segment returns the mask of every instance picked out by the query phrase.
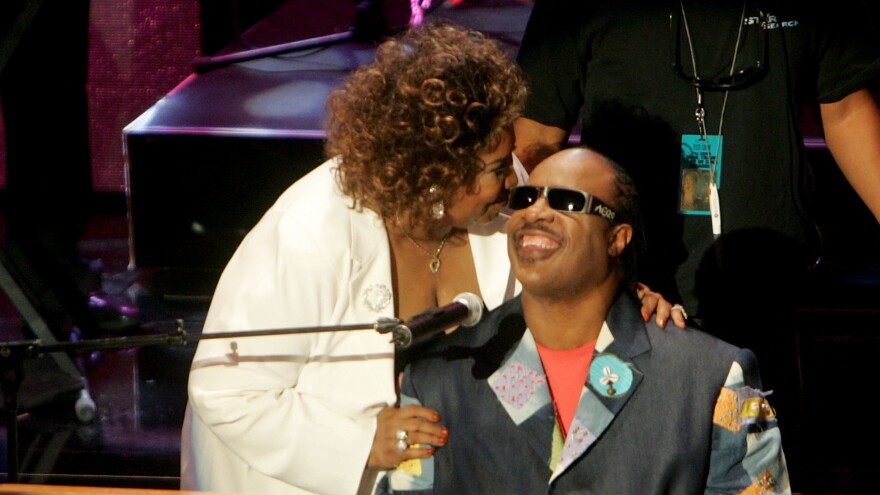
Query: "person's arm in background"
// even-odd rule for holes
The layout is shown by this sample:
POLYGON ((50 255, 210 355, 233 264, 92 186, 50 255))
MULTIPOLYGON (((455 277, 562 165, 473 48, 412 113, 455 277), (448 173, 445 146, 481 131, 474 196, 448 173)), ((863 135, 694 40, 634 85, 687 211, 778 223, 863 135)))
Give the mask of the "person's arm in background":
POLYGON ((588 2, 565 0, 537 0, 534 4, 518 51, 516 60, 526 76, 529 86, 529 96, 522 115, 514 124, 516 141, 514 152, 529 172, 543 159, 565 147, 570 133, 577 121, 583 104, 580 81, 584 74, 586 60, 577 47, 580 21, 588 17, 588 2))
POLYGON ((514 124, 516 140, 514 152, 528 172, 532 171, 537 164, 557 151, 561 150, 568 137, 568 131, 560 128, 542 124, 529 118, 521 117, 514 124))
POLYGON ((880 110, 874 97, 867 89, 861 89, 850 94, 838 101, 831 103, 824 103, 819 106, 826 143, 833 157, 846 178, 876 219, 880 222, 880 110))

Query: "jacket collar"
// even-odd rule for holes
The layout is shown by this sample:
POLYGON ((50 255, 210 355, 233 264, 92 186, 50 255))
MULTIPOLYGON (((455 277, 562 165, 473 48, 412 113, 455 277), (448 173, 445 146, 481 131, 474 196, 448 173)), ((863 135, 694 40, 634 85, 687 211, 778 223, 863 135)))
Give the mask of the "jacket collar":
POLYGON ((525 326, 520 303, 509 307, 511 312, 518 312, 524 332, 520 341, 513 347, 499 367, 488 379, 488 385, 512 421, 522 429, 531 446, 539 456, 546 456, 549 450, 548 466, 553 473, 550 482, 560 475, 575 461, 587 452, 620 413, 641 383, 644 376, 633 362, 633 358, 650 350, 645 326, 635 301, 627 294, 621 293, 610 309, 597 342, 597 346, 575 415, 564 443, 559 432, 548 383, 532 334, 525 326))

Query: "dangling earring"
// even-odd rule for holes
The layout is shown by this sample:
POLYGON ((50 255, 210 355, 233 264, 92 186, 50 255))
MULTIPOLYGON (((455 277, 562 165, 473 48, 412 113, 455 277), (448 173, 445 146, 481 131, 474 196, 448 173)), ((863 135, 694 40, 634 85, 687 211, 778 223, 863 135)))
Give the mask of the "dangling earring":
MULTIPOLYGON (((432 214, 433 218, 438 220, 444 217, 445 213, 445 205, 441 196, 437 201, 433 203, 432 208, 432 214)), ((439 193, 439 188, 436 184, 429 187, 429 194, 432 196, 437 196, 439 193)))

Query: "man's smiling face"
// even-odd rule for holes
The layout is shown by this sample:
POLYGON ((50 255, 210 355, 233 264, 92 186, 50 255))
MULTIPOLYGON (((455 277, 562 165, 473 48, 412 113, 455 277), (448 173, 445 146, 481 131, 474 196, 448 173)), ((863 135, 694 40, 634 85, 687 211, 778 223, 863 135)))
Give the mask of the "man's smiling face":
MULTIPOLYGON (((540 197, 529 207, 514 211, 508 226, 508 250, 513 268, 525 291, 542 296, 563 297, 575 294, 608 279, 616 265, 610 258, 614 252, 612 227, 606 219, 595 214, 567 213, 552 209, 546 197, 540 197)), ((556 187, 584 191, 611 205, 616 192, 614 171, 604 157, 586 149, 570 149, 552 156, 536 167, 529 178, 529 185, 556 187)))

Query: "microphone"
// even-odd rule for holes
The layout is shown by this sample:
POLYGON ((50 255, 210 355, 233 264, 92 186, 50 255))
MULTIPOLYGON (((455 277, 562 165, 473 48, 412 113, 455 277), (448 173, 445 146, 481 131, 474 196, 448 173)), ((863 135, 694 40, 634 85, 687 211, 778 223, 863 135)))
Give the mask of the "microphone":
POLYGON ((416 343, 422 342, 456 325, 471 326, 480 321, 483 311, 483 304, 481 299, 473 293, 464 292, 454 297, 453 302, 442 307, 428 309, 410 318, 407 322, 396 325, 392 330, 392 340, 397 348, 407 348, 416 343))

